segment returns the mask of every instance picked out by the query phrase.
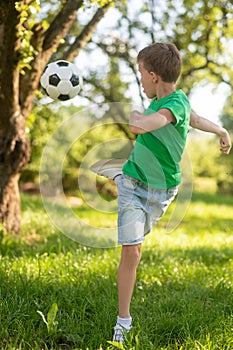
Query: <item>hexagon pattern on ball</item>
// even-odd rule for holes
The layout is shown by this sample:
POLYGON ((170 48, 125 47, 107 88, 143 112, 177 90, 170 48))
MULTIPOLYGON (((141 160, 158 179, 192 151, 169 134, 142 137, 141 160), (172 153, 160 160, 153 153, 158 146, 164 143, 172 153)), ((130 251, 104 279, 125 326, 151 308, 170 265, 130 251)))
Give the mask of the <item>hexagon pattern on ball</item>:
POLYGON ((83 84, 83 80, 80 72, 76 65, 70 62, 61 60, 55 62, 49 63, 45 68, 40 80, 41 85, 47 95, 54 100, 58 100, 65 101, 74 98, 79 93, 81 89, 83 84))

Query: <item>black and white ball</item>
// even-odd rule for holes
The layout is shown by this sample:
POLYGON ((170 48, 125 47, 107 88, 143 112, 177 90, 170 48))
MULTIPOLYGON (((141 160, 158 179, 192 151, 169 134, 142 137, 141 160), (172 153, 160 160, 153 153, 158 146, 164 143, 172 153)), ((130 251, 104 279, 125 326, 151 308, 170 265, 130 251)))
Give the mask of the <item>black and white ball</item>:
POLYGON ((47 95, 54 100, 58 99, 64 101, 74 98, 78 94, 81 89, 83 84, 83 80, 79 70, 76 65, 67 61, 63 60, 58 60, 60 61, 53 62, 47 65, 41 77, 40 82, 47 95))

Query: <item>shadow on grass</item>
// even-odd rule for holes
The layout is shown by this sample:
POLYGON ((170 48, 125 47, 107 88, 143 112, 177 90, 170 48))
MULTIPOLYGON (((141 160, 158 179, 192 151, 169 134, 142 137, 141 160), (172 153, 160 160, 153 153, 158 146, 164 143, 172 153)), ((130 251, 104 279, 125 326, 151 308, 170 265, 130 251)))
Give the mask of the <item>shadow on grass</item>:
POLYGON ((80 248, 80 245, 56 231, 53 231, 50 235, 41 233, 41 235, 34 231, 35 232, 27 234, 23 233, 20 237, 8 235, 2 235, 0 238, 0 253, 3 257, 7 256, 14 259, 15 257, 28 256, 32 256, 32 257, 46 253, 52 254, 56 254, 65 253, 69 251, 74 252, 80 248))
POLYGON ((233 248, 229 247, 223 247, 217 248, 205 246, 204 247, 182 248, 181 249, 175 248, 173 249, 169 248, 162 251, 158 250, 155 253, 154 249, 149 249, 148 247, 143 251, 143 255, 141 263, 145 268, 155 267, 159 268, 164 265, 175 270, 179 264, 183 269, 191 267, 196 268, 200 267, 201 269, 205 268, 210 269, 214 272, 215 268, 223 269, 224 274, 224 265, 230 265, 233 258, 233 248))
POLYGON ((233 206, 233 196, 222 195, 220 194, 205 193, 199 192, 194 192, 191 200, 193 202, 201 202, 209 204, 219 204, 233 206))
MULTIPOLYGON (((42 254, 46 252, 55 253, 59 254, 61 252, 74 251, 83 248, 81 244, 64 235, 52 225, 44 209, 40 196, 22 195, 22 210, 23 216, 22 233, 20 237, 0 235, 0 253, 4 256, 17 256, 42 254)), ((221 219, 217 218, 213 210, 213 215, 209 212, 207 220, 203 217, 201 213, 192 213, 190 210, 190 214, 183 219, 180 226, 188 236, 193 236, 200 232, 207 233, 217 232, 226 233, 231 233, 233 225, 233 216, 230 210, 228 218, 221 219)), ((194 193, 192 201, 196 202, 200 201, 204 203, 215 203, 227 205, 233 205, 233 197, 221 196, 213 194, 194 193)), ((75 208, 83 218, 90 216, 90 208, 86 207, 75 208)), ((166 215, 158 224, 158 228, 166 227, 167 223, 166 215)), ((98 245, 97 238, 94 236, 94 245, 98 245)), ((82 233, 80 233, 80 243, 82 240, 82 233)), ((85 234, 83 240, 85 243, 85 234)), ((62 214, 62 206, 60 209, 62 214)), ((96 219, 101 221, 101 218, 96 219)))
MULTIPOLYGON (((224 236, 224 235, 229 236, 232 232, 233 222, 233 218, 230 218, 230 217, 222 219, 218 217, 213 213, 212 215, 208 214, 208 218, 203 217, 202 219, 201 215, 196 215, 192 214, 191 217, 186 216, 180 224, 179 227, 187 236, 192 237, 199 235, 202 231, 202 235, 209 234, 213 234, 213 241, 214 239, 214 233, 218 233, 224 236)), ((162 222, 161 227, 165 226, 162 222)), ((172 232, 168 234, 172 235, 174 233, 172 232)), ((229 213, 229 216, 231 216, 231 213, 229 213)))

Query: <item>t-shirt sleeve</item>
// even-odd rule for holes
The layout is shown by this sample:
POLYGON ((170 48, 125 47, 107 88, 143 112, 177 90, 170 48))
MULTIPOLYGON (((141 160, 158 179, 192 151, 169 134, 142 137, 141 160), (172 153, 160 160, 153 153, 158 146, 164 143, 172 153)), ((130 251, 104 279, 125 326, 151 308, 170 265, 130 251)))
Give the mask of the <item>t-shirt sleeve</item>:
POLYGON ((176 121, 175 125, 181 125, 190 113, 190 105, 188 99, 187 100, 185 99, 173 98, 169 100, 161 107, 164 109, 169 109, 173 115, 175 117, 176 121))

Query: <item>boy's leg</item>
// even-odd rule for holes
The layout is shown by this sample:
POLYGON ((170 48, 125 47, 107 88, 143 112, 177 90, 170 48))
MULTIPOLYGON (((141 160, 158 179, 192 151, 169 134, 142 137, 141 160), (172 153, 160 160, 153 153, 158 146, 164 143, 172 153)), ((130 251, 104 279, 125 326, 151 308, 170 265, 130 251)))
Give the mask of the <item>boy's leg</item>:
POLYGON ((136 278, 136 270, 140 260, 141 256, 141 243, 134 245, 123 245, 122 247, 121 258, 120 263, 118 269, 118 290, 119 312, 119 318, 130 318, 130 304, 133 292, 135 282, 136 278))
POLYGON ((141 256, 141 244, 129 245, 122 245, 121 260, 118 269, 118 292, 119 310, 119 314, 116 325, 114 329, 113 341, 124 343, 126 334, 131 328, 132 324, 132 319, 130 315, 130 305, 135 283, 136 277, 136 270, 140 260, 141 256))

